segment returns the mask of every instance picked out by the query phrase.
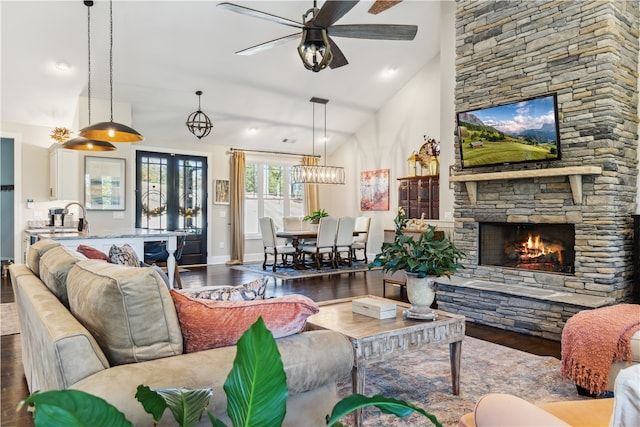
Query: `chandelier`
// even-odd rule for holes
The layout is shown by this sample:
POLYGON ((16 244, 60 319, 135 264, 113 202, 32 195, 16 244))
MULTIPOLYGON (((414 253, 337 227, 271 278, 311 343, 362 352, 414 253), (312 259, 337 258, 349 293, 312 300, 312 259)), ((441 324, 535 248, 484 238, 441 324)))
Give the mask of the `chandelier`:
POLYGON ((201 110, 200 98, 203 92, 199 90, 195 92, 198 97, 198 110, 190 114, 187 119, 186 124, 189 131, 199 139, 200 139, 209 135, 213 126, 213 125, 209 117, 203 112, 201 110))
POLYGON ((292 179, 293 183, 317 184, 345 184, 345 175, 343 167, 331 166, 326 166, 326 143, 327 139, 326 132, 326 104, 330 100, 314 97, 309 101, 313 103, 313 121, 312 130, 313 140, 312 142, 313 156, 315 156, 315 104, 319 103, 324 104, 324 135, 323 139, 324 145, 324 165, 296 165, 292 167, 292 179))

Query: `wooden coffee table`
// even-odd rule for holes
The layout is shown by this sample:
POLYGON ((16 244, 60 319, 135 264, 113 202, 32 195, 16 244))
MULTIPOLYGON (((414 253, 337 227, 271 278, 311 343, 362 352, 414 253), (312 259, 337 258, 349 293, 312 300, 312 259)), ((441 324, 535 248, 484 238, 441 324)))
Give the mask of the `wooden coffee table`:
MULTIPOLYGON (((449 344, 451 373, 452 377, 452 391, 454 395, 459 395, 459 378, 462 341, 465 335, 465 318, 461 315, 452 314, 437 310, 437 319, 433 321, 420 321, 403 319, 402 310, 411 306, 408 304, 375 296, 367 295, 319 303, 320 312, 308 318, 307 329, 325 329, 340 332, 351 341, 354 353, 354 366, 352 372, 352 385, 354 393, 364 394, 366 366, 389 358, 395 355, 432 345, 449 344), (396 317, 382 320, 352 312, 352 300, 365 297, 380 299, 396 304, 396 317)), ((362 410, 356 411, 356 426, 362 425, 362 410)))

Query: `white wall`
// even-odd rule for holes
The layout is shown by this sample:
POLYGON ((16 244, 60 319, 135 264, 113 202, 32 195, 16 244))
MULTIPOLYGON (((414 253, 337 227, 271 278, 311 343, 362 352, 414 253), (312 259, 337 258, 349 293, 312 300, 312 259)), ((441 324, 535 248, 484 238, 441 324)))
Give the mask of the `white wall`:
POLYGON ((407 159, 414 151, 418 151, 424 142, 423 136, 427 135, 441 141, 440 174, 440 219, 451 218, 453 210, 453 191, 448 188, 448 170, 454 159, 454 148, 455 114, 454 110, 455 60, 455 2, 441 2, 441 29, 431 29, 434 34, 441 34, 441 54, 430 61, 365 124, 356 133, 352 139, 329 158, 327 164, 345 167, 346 181, 345 186, 321 186, 321 206, 334 216, 349 215, 355 216, 364 215, 372 217, 369 245, 369 252, 374 253, 378 250, 383 240, 384 229, 392 229, 398 203, 396 178, 407 176, 407 159), (389 183, 390 211, 360 211, 359 199, 360 171, 389 168, 389 183))

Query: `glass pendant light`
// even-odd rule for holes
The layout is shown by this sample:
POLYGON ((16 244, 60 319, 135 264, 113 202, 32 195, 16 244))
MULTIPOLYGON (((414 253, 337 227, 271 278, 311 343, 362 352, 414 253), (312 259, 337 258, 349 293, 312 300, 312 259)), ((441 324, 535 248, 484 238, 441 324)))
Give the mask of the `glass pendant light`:
POLYGON ((141 134, 129 126, 119 123, 113 121, 113 27, 112 0, 110 0, 110 71, 110 121, 106 122, 101 122, 81 129, 80 136, 87 138, 92 139, 110 142, 141 142, 144 138, 141 134))

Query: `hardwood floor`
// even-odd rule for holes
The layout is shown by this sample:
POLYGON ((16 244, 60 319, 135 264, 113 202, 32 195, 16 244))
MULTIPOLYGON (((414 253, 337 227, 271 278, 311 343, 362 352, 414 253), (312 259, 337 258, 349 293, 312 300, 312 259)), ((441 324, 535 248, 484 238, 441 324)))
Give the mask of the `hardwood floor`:
MULTIPOLYGON (((382 296, 382 273, 378 271, 370 271, 365 273, 344 274, 337 276, 300 279, 285 281, 271 278, 267 290, 267 296, 280 296, 293 293, 303 294, 316 301, 322 301, 366 294, 382 296)), ((19 335, 1 336, 1 413, 0 426, 33 426, 33 422, 26 410, 16 411, 17 404, 29 394, 24 377, 20 353, 21 349, 19 335)), ((467 335, 534 354, 560 358, 560 343, 467 322, 466 329, 467 335)), ((200 267, 186 267, 188 271, 180 272, 184 289, 215 285, 237 285, 261 277, 261 274, 237 270, 221 265, 200 267)), ((9 278, 2 278, 0 301, 4 303, 14 301, 13 292, 9 278)), ((386 297, 401 300, 399 288, 388 286, 386 297)))

